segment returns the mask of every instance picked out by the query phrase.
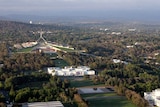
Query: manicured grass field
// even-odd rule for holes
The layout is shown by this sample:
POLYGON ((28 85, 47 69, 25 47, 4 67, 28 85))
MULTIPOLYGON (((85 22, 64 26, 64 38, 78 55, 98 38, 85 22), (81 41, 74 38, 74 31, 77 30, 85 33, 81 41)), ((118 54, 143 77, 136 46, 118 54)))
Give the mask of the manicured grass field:
POLYGON ((64 107, 77 107, 79 106, 75 103, 72 104, 68 103, 63 103, 64 107))
POLYGON ((53 60, 55 64, 56 67, 63 67, 68 66, 68 63, 62 59, 57 59, 53 60))
MULTIPOLYGON (((125 96, 120 96, 118 95, 114 92, 109 92, 107 93, 102 93, 86 94, 81 94, 81 97, 87 101, 88 102, 88 106, 91 107, 138 107, 135 105, 130 101, 129 102, 125 96)), ((74 79, 74 77, 71 79, 70 80, 71 87, 77 87, 75 88, 82 87, 90 87, 103 86, 101 85, 102 84, 98 85, 92 84, 94 83, 90 80, 86 80, 82 77, 77 78, 75 77, 74 79)))
POLYGON ((114 92, 109 92, 111 93, 101 93, 87 94, 82 94, 80 95, 84 98, 93 97, 93 98, 100 97, 107 97, 112 96, 116 96, 118 95, 114 92))
POLYGON ((28 47, 30 48, 24 48, 17 51, 17 52, 28 53, 26 52, 31 52, 31 51, 33 47, 28 47))
POLYGON ((107 93, 103 94, 89 94, 81 95, 84 99, 88 101, 88 103, 89 107, 138 107, 136 106, 131 102, 126 99, 127 98, 123 96, 119 96, 115 93, 107 93))
POLYGON ((70 80, 71 87, 79 87, 92 86, 94 85, 92 81, 90 80, 70 80))
POLYGON ((75 77, 75 79, 70 80, 71 87, 77 87, 75 88, 80 87, 91 87, 104 86, 104 84, 98 84, 100 83, 94 84, 92 80, 87 80, 83 78, 85 77, 78 77, 81 79, 77 79, 77 77, 75 77))

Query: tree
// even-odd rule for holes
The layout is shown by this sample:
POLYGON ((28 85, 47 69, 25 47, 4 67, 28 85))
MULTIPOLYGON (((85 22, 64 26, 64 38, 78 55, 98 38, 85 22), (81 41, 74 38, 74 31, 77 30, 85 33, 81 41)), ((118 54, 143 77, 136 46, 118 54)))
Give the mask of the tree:
POLYGON ((0 95, 0 102, 5 102, 5 97, 1 92, 0 95))
POLYGON ((0 102, 0 107, 6 107, 5 103, 0 102))
POLYGON ((17 94, 15 98, 15 101, 20 103, 27 102, 30 96, 31 91, 30 88, 26 88, 19 90, 19 92, 17 94))
POLYGON ((12 84, 13 77, 9 77, 11 78, 7 78, 5 81, 5 89, 9 89, 8 90, 11 88, 12 84))
POLYGON ((14 99, 16 95, 16 93, 12 84, 9 94, 11 101, 14 100, 14 99))
POLYGON ((0 89, 4 89, 4 83, 3 85, 2 81, 0 81, 0 89))
POLYGON ((78 105, 78 107, 88 107, 88 106, 84 100, 83 100, 79 94, 74 94, 74 99, 75 101, 78 105))

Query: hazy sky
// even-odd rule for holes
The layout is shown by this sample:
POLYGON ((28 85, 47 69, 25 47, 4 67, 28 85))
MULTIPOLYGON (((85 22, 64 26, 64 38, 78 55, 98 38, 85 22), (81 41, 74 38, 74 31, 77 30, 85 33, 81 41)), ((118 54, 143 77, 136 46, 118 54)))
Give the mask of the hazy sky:
POLYGON ((86 15, 90 13, 95 14, 106 12, 110 14, 112 14, 114 11, 115 13, 113 14, 119 14, 124 12, 129 13, 129 12, 133 12, 133 14, 142 15, 147 15, 149 16, 153 14, 156 18, 157 13, 158 15, 160 11, 160 0, 0 0, 0 11, 1 15, 14 14, 33 14, 38 15, 42 14, 51 15, 59 15, 75 13, 75 14, 86 15))

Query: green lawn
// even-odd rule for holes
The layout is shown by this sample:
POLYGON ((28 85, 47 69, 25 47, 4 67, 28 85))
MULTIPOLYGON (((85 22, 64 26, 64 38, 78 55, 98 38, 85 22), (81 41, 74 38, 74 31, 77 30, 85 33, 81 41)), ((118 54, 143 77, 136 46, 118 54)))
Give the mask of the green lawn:
POLYGON ((31 52, 31 51, 33 47, 31 47, 27 48, 20 49, 16 52, 25 52, 23 53, 31 52))
POLYGON ((114 92, 109 92, 111 93, 100 93, 96 94, 98 93, 92 94, 81 94, 81 95, 83 98, 94 97, 94 98, 99 97, 107 97, 112 96, 116 96, 118 95, 114 92))
MULTIPOLYGON (((130 101, 129 102, 125 96, 120 96, 118 95, 114 92, 110 92, 108 93, 88 94, 81 94, 81 97, 87 101, 88 102, 88 106, 91 107, 138 107, 135 105, 130 101)), ((73 78, 71 79, 70 80, 71 87, 95 87, 100 85, 94 85, 92 81, 91 80, 87 80, 83 79, 83 77, 79 79, 74 78, 76 79, 73 78)))
POLYGON ((63 103, 64 107, 78 107, 78 105, 74 102, 73 104, 69 103, 63 103))
POLYGON ((68 66, 68 63, 62 59, 56 59, 52 61, 54 62, 56 67, 63 67, 68 66))
POLYGON ((79 87, 92 86, 94 85, 92 81, 90 80, 70 80, 71 87, 79 87))
MULTIPOLYGON (((75 88, 80 87, 93 87, 104 86, 104 84, 98 84, 100 83, 94 84, 92 80, 83 79, 85 78, 83 77, 82 76, 81 80, 71 79, 70 81, 71 87, 77 87, 75 88)), ((75 78, 76 78, 76 77, 75 76, 75 78)))
POLYGON ((136 106, 131 102, 126 99, 127 98, 123 96, 119 96, 115 93, 106 93, 102 94, 85 94, 81 95, 84 99, 88 101, 88 103, 89 107, 138 107, 136 106))

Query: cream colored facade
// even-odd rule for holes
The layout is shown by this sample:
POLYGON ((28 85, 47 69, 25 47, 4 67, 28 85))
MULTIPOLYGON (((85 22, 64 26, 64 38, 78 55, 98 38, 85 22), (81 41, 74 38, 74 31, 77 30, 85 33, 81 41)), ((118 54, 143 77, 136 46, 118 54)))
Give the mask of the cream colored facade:
POLYGON ((74 67, 70 66, 70 67, 61 68, 57 67, 48 67, 47 72, 52 75, 55 76, 53 75, 62 76, 78 76, 91 75, 95 75, 95 71, 94 70, 90 70, 90 68, 86 66, 82 66, 74 67))
POLYGON ((156 89, 151 92, 144 92, 144 98, 148 101, 150 105, 157 105, 155 106, 160 107, 160 89, 156 89))

